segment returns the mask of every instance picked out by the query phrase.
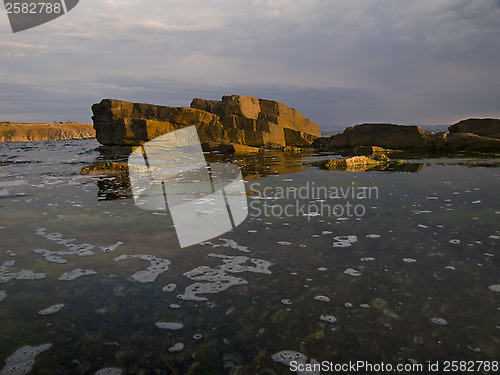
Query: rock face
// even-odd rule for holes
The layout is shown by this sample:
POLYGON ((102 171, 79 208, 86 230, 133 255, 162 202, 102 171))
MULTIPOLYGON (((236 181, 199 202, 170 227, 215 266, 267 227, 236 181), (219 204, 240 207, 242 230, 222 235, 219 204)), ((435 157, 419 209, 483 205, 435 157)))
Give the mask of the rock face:
POLYGON ((96 131, 97 140, 103 145, 136 146, 144 143, 166 133, 195 124, 202 142, 228 142, 224 130, 218 120, 218 116, 200 110, 182 107, 170 107, 108 99, 103 99, 100 103, 92 105, 94 127, 96 131))
POLYGON ((54 141, 61 140, 82 139, 95 138, 95 131, 90 124, 68 123, 53 123, 49 124, 45 123, 18 123, 2 122, 0 125, 0 142, 16 142, 39 141, 54 141))
POLYGON ((257 147, 266 146, 309 146, 315 138, 320 137, 320 129, 318 125, 302 116, 298 111, 278 102, 245 96, 232 95, 223 97, 221 101, 206 100, 197 98, 192 101, 191 108, 162 106, 105 99, 92 106, 94 127, 97 134, 97 140, 104 145, 133 146, 142 144, 159 136, 187 126, 195 125, 201 142, 211 145, 218 144, 233 144, 257 147))
POLYGON ((485 118, 487 119, 471 119, 463 120, 449 127, 448 129, 450 133, 469 133, 485 137, 500 139, 500 119, 485 118))
MULTIPOLYGON (((450 133, 442 133, 424 132, 419 126, 408 126, 389 124, 363 124, 346 128, 343 133, 334 135, 328 138, 318 138, 313 142, 313 146, 319 148, 355 148, 361 146, 373 146, 382 147, 387 149, 406 150, 437 151, 441 152, 460 151, 485 151, 500 150, 500 139, 482 136, 476 134, 459 132, 459 130, 474 130, 471 125, 461 125, 456 127, 452 126, 454 131, 450 133)), ((492 124, 489 127, 479 126, 480 130, 476 130, 476 132, 489 133, 493 133, 497 130, 492 124)), ((463 123, 467 124, 468 119, 463 123)))
POLYGON ((346 128, 343 133, 331 136, 327 141, 316 141, 320 146, 322 142, 326 147, 341 148, 353 148, 359 146, 376 146, 391 149, 409 149, 426 147, 425 134, 421 128, 417 126, 406 126, 391 124, 361 124, 353 127, 346 128))

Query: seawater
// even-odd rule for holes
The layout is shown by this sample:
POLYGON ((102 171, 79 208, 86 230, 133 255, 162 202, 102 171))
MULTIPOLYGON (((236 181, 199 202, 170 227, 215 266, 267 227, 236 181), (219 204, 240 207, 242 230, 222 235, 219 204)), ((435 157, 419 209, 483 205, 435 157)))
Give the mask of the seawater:
POLYGON ((249 206, 248 219, 234 230, 190 248, 180 249, 169 213, 146 211, 136 208, 126 173, 81 175, 82 168, 106 161, 126 162, 126 158, 98 152, 95 140, 72 141, 2 144, 0 150, 0 370, 9 373, 14 359, 24 367, 20 373, 53 374, 91 374, 107 369, 108 373, 150 374, 286 374, 291 357, 304 363, 364 361, 371 363, 408 364, 442 360, 498 360, 500 356, 500 219, 498 158, 492 157, 479 162, 469 157, 409 160, 407 166, 383 171, 347 172, 321 170, 303 163, 330 155, 270 152, 251 156, 206 155, 208 160, 238 163, 245 177, 249 206), (362 188, 372 189, 376 194, 342 194, 362 188), (349 214, 347 206, 359 208, 349 214))

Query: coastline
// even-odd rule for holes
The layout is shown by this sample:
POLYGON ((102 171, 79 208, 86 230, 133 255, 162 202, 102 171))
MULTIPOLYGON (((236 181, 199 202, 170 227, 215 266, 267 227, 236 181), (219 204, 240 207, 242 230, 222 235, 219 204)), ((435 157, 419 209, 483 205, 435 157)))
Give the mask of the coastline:
POLYGON ((42 141, 70 140, 87 139, 95 138, 95 131, 93 128, 92 124, 84 124, 72 122, 66 123, 26 123, 4 122, 0 122, 0 142, 4 143, 17 142, 42 141))

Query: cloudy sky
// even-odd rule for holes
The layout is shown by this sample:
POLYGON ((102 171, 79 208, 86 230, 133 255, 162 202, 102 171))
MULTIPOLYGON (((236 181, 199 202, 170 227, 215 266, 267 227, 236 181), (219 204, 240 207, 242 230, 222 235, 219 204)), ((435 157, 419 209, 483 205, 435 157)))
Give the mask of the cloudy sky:
POLYGON ((13 34, 4 7, 0 8, 0 121, 47 122, 70 120, 91 123, 90 105, 105 97, 176 106, 189 106, 192 97, 218 99, 225 94, 240 94, 278 100, 297 109, 325 129, 352 125, 363 122, 388 122, 404 124, 450 124, 467 117, 500 117, 500 0, 174 0, 80 0, 79 4, 69 13, 51 22, 30 30, 13 34))

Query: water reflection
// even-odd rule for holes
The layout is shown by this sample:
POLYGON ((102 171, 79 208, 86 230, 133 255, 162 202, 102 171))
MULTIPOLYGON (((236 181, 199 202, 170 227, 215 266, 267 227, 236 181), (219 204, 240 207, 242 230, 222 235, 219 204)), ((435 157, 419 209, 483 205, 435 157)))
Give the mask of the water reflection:
POLYGON ((0 184, 10 193, 1 199, 0 246, 0 369, 15 360, 33 365, 33 374, 92 374, 103 368, 115 368, 129 374, 288 374, 286 363, 291 358, 342 363, 356 360, 391 364, 446 360, 497 360, 500 354, 499 220, 500 209, 496 192, 500 181, 498 169, 457 167, 452 159, 418 161, 433 164, 419 168, 421 173, 350 173, 322 170, 302 165, 303 161, 328 155, 306 154, 254 160, 255 156, 212 156, 222 161, 262 164, 246 174, 265 176, 249 182, 259 192, 248 199, 283 206, 296 203, 294 196, 268 197, 265 192, 286 186, 295 191, 313 181, 319 187, 376 186, 379 190, 378 199, 363 200, 367 213, 361 217, 254 215, 229 234, 180 250, 169 213, 138 210, 130 199, 111 199, 115 190, 127 197, 126 170, 114 175, 92 167, 97 162, 126 163, 126 159, 108 158, 94 150, 94 143, 72 142, 26 150, 0 146, 2 159, 22 161, 0 166, 0 184), (290 161, 297 173, 285 172, 290 161), (94 181, 109 182, 101 187, 94 181), (96 200, 96 193, 107 199, 96 200), (88 174, 80 175, 83 167, 88 174))

